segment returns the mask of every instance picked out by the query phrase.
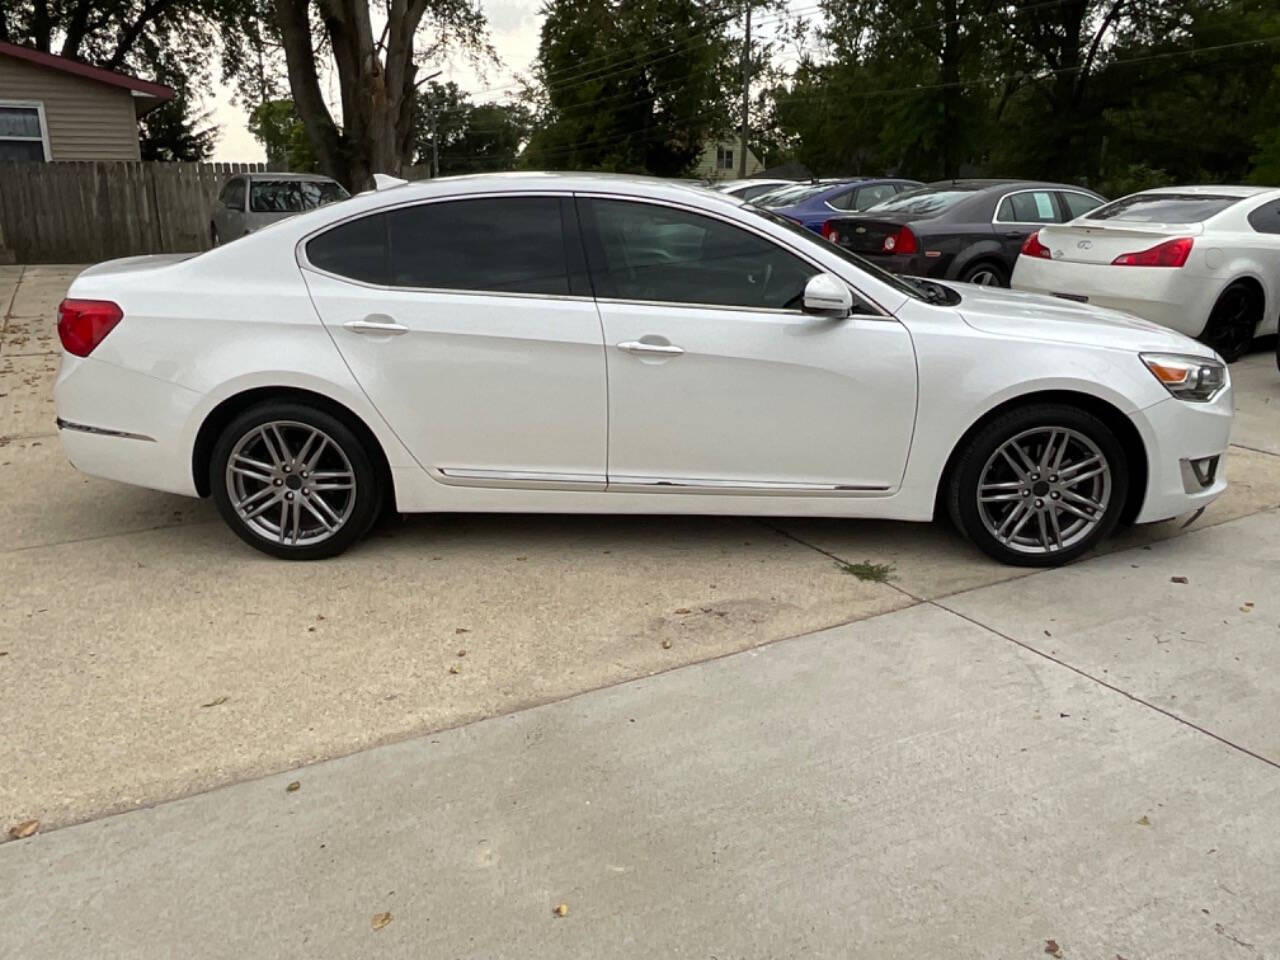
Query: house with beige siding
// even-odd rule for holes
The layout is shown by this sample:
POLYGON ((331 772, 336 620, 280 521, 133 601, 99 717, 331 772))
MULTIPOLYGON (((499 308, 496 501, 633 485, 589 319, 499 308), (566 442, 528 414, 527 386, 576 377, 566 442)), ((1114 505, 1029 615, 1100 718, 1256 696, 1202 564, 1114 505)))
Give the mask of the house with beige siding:
MULTIPOLYGON (((706 144, 698 161, 690 175, 704 180, 717 180, 734 179, 738 177, 741 144, 739 140, 724 138, 706 144)), ((764 166, 749 147, 747 151, 746 176, 753 176, 763 171, 764 166)))
POLYGON ((0 41, 0 161, 140 160, 137 118, 175 95, 170 87, 29 48, 0 41))

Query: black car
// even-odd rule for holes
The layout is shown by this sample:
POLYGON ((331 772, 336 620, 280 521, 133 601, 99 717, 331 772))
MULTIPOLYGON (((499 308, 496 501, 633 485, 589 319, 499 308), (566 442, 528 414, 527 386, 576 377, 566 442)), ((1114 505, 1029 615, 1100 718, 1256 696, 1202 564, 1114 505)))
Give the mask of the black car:
POLYGON ((1084 188, 1062 184, 1014 180, 970 179, 935 182, 893 197, 861 213, 829 219, 822 228, 823 236, 893 272, 906 275, 957 280, 1007 288, 1015 263, 1025 238, 1044 224, 1066 222, 1104 203, 1104 198, 1084 188))

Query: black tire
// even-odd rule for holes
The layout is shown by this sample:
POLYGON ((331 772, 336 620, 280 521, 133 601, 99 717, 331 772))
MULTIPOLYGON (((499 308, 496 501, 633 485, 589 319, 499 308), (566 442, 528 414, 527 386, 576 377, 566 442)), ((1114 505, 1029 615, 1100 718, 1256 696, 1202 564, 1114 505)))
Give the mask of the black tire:
POLYGON ((978 283, 982 281, 980 285, 1008 288, 1010 283, 1010 276, 1003 266, 993 261, 983 260, 967 266, 961 273, 959 281, 969 283, 978 283))
POLYGON ((1226 362, 1231 363, 1243 357, 1251 349, 1258 325, 1262 319, 1263 307, 1262 299, 1255 287, 1245 283, 1233 283, 1226 288, 1219 297, 1199 338, 1201 342, 1213 348, 1226 362))
MULTIPOLYGON (((1129 470, 1124 451, 1113 431, 1101 420, 1080 408, 1061 403, 1036 403, 1001 414, 979 429, 961 451, 949 478, 945 501, 954 524, 985 553, 1004 563, 1021 566, 1055 566, 1069 562, 1094 547, 1113 532, 1124 510, 1129 488, 1129 470), (1012 467, 997 461, 1002 447, 1014 438, 1027 437, 1031 465, 1038 462, 1046 444, 1035 447, 1035 431, 1060 431, 1068 455, 1077 450, 1082 461, 1095 449, 1108 470, 1096 480, 1070 481, 1027 471, 1024 478, 1014 474, 1012 467), (1012 517, 1011 537, 999 538, 1000 522, 1020 507, 1031 516, 1031 538, 1045 530, 1044 544, 1052 540, 1052 513, 1062 529, 1058 546, 1042 549, 1018 541, 1020 516, 1012 517), (1096 502, 1104 504, 1101 510, 1068 505, 1068 497, 1080 497, 1083 482, 1100 489, 1105 484, 1105 493, 1092 493, 1096 502), (991 495, 1001 502, 981 506, 978 492, 985 475, 1000 490, 991 495), (1062 512, 1067 509, 1086 509, 1093 517, 1089 521, 1062 512), (1065 536, 1075 524, 1084 524, 1075 536, 1065 536), (1004 478, 991 471, 1006 470, 1004 478), (1041 514, 1047 519, 1041 528, 1041 514)), ((1083 477, 1094 468, 1076 471, 1083 477)))
POLYGON ((221 241, 216 226, 211 224, 210 230, 211 246, 215 248, 219 246, 221 241))
POLYGON ((295 401, 267 401, 247 409, 226 426, 215 443, 210 462, 209 485, 219 513, 235 533, 248 544, 272 556, 293 560, 316 560, 338 555, 370 531, 383 505, 384 493, 378 472, 364 443, 346 423, 325 411, 295 401), (228 468, 233 452, 249 453, 251 461, 274 464, 270 471, 253 468, 247 480, 243 468, 234 476, 228 468), (248 515, 255 511, 238 509, 233 496, 265 509, 259 520, 248 515), (264 441, 258 428, 277 423, 279 432, 275 440, 264 441), (303 444, 313 431, 326 442, 314 439, 305 459, 297 455, 309 449, 303 444), (313 489, 306 482, 315 483, 324 472, 326 487, 313 489), (350 474, 352 488, 337 488, 350 474), (286 452, 274 457, 269 454, 282 444, 286 452), (307 477, 308 458, 316 477, 307 477), (263 529, 274 523, 279 535, 263 529), (279 521, 274 507, 280 505, 279 521), (237 495, 236 483, 244 487, 237 495))

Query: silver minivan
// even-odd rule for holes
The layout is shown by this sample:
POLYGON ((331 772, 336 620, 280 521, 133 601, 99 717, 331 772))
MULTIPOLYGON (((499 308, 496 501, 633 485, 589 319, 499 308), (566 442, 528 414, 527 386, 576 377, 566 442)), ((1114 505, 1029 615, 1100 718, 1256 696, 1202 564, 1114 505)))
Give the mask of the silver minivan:
POLYGON ((268 224, 311 209, 349 198, 347 190, 331 178, 322 175, 301 173, 246 173, 231 177, 223 186, 211 216, 210 239, 213 246, 237 239, 268 224))

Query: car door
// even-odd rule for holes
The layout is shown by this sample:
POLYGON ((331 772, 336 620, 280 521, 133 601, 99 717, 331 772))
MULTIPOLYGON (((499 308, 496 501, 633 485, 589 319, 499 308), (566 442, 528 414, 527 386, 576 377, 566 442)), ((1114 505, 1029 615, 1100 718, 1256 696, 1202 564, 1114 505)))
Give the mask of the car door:
POLYGON ((820 267, 764 233, 720 217, 674 205, 597 197, 579 199, 588 256, 605 332, 609 398, 609 491, 846 496, 871 495, 895 489, 901 482, 914 422, 916 395, 915 359, 908 333, 897 321, 872 310, 840 320, 810 316, 799 309, 805 283, 820 267))
POLYGON ((238 177, 229 182, 223 213, 223 223, 226 230, 219 230, 224 239, 228 241, 240 238, 246 234, 246 223, 245 208, 247 192, 245 178, 238 177))
POLYGON ((419 463, 443 484, 549 489, 604 489, 607 397, 601 324, 587 282, 572 200, 550 195, 458 197, 406 206, 344 222, 306 241, 303 273, 320 316, 363 389, 419 463))
POLYGON ((1041 226, 1063 221, 1052 189, 1025 189, 1008 194, 1001 199, 996 208, 994 228, 1008 269, 1011 273, 1026 237, 1041 226))

